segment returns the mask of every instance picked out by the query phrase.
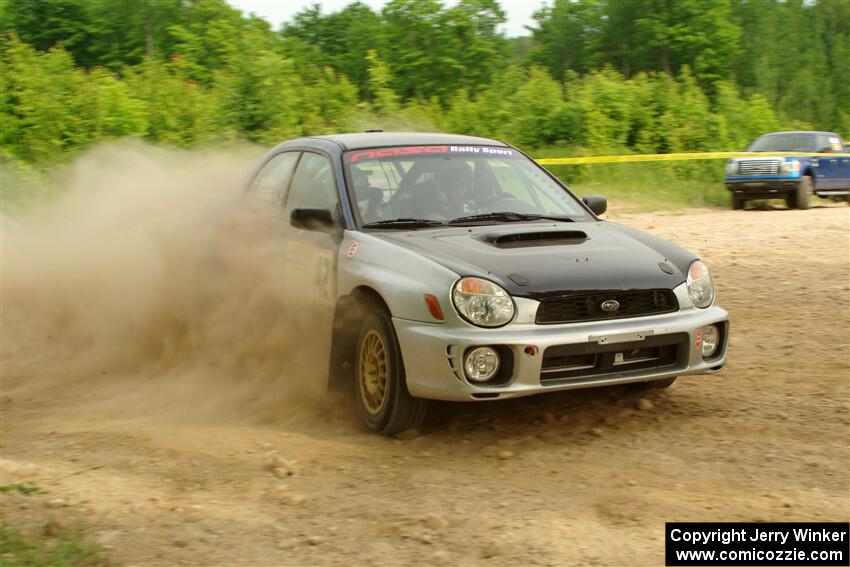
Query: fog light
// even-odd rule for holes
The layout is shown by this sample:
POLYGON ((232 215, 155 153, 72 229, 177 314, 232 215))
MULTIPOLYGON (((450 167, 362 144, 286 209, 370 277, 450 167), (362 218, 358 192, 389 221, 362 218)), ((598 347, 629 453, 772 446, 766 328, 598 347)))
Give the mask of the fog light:
POLYGON ((711 325, 700 328, 702 338, 701 351, 703 358, 707 358, 713 356, 717 350, 720 342, 720 331, 716 325, 711 325))
POLYGON ((486 382, 495 376, 499 369, 500 363, 500 358, 496 350, 490 347, 476 347, 468 351, 464 360, 464 369, 467 378, 474 382, 486 382))

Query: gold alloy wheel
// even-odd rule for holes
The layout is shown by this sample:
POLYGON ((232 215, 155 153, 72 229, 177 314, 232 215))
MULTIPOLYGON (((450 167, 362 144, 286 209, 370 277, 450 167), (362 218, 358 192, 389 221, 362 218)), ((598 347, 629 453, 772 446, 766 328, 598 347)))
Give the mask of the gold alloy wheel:
POLYGON ((370 330, 362 340, 360 351, 359 386, 360 396, 367 411, 371 415, 377 415, 385 404, 389 374, 389 370, 386 350, 383 339, 377 331, 370 330))

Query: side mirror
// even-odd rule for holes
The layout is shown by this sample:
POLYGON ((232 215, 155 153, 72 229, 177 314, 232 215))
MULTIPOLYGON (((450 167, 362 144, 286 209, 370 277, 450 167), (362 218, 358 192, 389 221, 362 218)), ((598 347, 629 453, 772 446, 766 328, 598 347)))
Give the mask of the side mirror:
POLYGON ((598 195, 587 195, 582 198, 582 200, 596 215, 600 215, 606 212, 607 208, 607 200, 604 196, 598 195))
POLYGON ((291 223, 294 227, 307 230, 326 232, 330 231, 334 224, 333 216, 330 210, 316 207, 301 207, 292 210, 290 218, 291 223))

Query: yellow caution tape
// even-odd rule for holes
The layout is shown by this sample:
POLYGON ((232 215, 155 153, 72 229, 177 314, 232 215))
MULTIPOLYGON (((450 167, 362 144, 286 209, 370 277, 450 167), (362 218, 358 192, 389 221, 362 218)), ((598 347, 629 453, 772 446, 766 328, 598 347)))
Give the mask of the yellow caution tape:
MULTIPOLYGON (((645 154, 641 155, 595 156, 552 158, 535 159, 540 165, 564 165, 617 163, 640 162, 724 159, 744 157, 760 157, 761 153, 749 152, 700 152, 694 153, 645 154)), ((773 153, 765 152, 761 154, 765 157, 785 156, 792 157, 819 157, 823 158, 850 157, 850 153, 801 153, 791 152, 773 153)))

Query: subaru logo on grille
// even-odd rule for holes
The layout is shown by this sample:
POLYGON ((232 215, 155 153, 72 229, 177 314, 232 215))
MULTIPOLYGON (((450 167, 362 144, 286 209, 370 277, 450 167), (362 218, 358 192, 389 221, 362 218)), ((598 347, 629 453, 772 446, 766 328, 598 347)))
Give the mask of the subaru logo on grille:
POLYGON ((619 309, 620 305, 618 301, 614 300, 606 300, 600 304, 600 308, 607 313, 614 313, 619 309))

